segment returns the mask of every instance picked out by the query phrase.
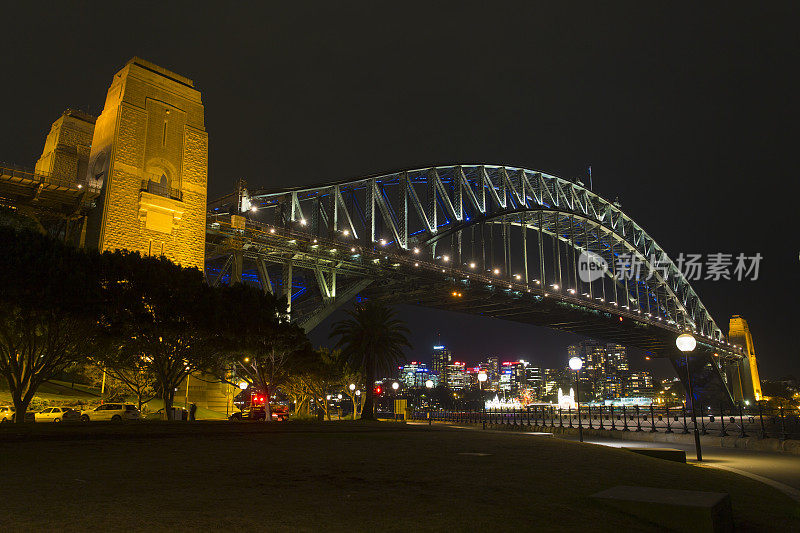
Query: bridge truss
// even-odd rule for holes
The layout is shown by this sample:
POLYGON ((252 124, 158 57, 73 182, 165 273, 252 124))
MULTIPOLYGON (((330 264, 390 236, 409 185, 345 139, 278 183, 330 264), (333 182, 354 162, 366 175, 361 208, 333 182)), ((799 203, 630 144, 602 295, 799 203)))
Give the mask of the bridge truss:
POLYGON ((453 165, 412 170, 297 189, 249 191, 242 182, 235 193, 209 204, 206 275, 211 283, 247 281, 288 297, 293 318, 309 330, 354 296, 447 309, 540 325, 639 348, 655 356, 669 357, 681 377, 686 377, 686 365, 675 349, 675 335, 690 329, 698 340, 698 355, 690 362, 692 378, 703 395, 730 398, 723 367, 741 357, 741 348, 731 345, 685 277, 650 235, 623 211, 618 202, 609 202, 576 182, 532 170, 498 165, 453 165), (581 254, 591 253, 605 261, 604 272, 598 279, 584 280, 579 272, 581 254), (623 275, 624 258, 633 263, 633 277, 623 275))

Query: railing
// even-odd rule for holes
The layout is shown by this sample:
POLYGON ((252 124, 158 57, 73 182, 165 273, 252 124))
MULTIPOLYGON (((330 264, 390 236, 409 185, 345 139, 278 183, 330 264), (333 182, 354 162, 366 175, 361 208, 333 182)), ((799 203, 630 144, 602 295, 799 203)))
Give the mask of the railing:
POLYGON ((179 189, 175 189, 157 182, 149 180, 142 180, 141 190, 155 195, 182 201, 182 191, 179 189))
POLYGON ((581 406, 579 411, 571 408, 565 409, 548 405, 536 405, 525 408, 472 410, 419 409, 414 411, 413 418, 419 420, 464 424, 481 424, 485 422, 487 426, 508 426, 546 428, 579 428, 636 432, 691 433, 696 426, 701 435, 766 438, 789 439, 800 439, 800 408, 784 406, 776 407, 756 406, 727 408, 702 406, 695 421, 690 410, 684 407, 626 406, 581 406))
POLYGON ((53 187, 78 191, 79 190, 84 190, 91 193, 100 191, 96 187, 90 186, 86 180, 79 180, 59 178, 47 173, 40 173, 14 165, 9 165, 0 163, 0 176, 21 182, 25 182, 38 183, 53 187))

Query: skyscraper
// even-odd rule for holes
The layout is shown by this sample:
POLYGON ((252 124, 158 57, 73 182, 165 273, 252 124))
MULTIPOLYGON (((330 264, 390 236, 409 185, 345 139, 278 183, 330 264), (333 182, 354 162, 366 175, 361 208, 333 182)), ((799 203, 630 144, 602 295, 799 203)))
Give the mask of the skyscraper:
POLYGON ((584 364, 580 374, 582 383, 589 385, 596 399, 603 399, 618 398, 623 395, 629 370, 626 347, 613 343, 604 344, 590 339, 568 347, 569 357, 580 357, 584 364))
POLYGON ((544 392, 544 384, 542 370, 539 366, 528 363, 525 367, 525 383, 527 387, 531 392, 533 398, 540 400, 544 392))
POLYGON ((438 374, 440 383, 445 384, 447 383, 447 376, 448 366, 451 362, 452 358, 451 354, 444 345, 434 345, 433 348, 432 364, 434 372, 438 374))

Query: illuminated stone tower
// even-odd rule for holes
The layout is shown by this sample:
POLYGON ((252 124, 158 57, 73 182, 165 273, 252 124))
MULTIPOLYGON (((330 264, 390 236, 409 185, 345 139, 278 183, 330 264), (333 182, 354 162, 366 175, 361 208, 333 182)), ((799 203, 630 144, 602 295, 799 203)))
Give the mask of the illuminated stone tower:
POLYGON ((35 164, 35 174, 43 174, 63 181, 71 185, 83 181, 86 176, 95 122, 95 118, 85 113, 79 111, 68 109, 54 122, 46 139, 42 154, 35 164))
POLYGON ((732 388, 735 400, 745 400, 751 402, 760 400, 762 396, 760 382, 752 336, 746 320, 738 315, 734 315, 730 320, 729 329, 729 337, 731 342, 742 347, 746 356, 737 365, 733 365, 728 373, 729 383, 733 382, 732 388))
POLYGON ((139 58, 133 58, 114 76, 102 113, 96 120, 88 167, 88 181, 102 188, 97 207, 90 216, 86 244, 102 251, 120 249, 140 252, 144 255, 162 255, 181 265, 203 269, 207 188, 207 163, 208 141, 204 126, 204 110, 199 92, 191 80, 139 58))

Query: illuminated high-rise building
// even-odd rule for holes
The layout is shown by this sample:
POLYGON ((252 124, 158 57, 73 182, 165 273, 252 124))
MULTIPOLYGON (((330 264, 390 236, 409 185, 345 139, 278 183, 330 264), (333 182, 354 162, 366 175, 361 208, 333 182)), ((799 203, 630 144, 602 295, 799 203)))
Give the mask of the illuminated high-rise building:
POLYGON ((433 375, 428 367, 423 363, 415 361, 411 363, 403 366, 400 370, 400 381, 402 381, 407 388, 424 388, 427 380, 430 379, 434 381, 434 385, 438 384, 438 376, 433 375))
POLYGON ((439 377, 441 383, 446 384, 447 382, 447 374, 448 366, 452 360, 452 355, 446 348, 444 345, 434 345, 433 347, 432 364, 433 370, 439 377))
POLYGON ((471 379, 470 375, 467 371, 466 364, 462 362, 456 361, 447 366, 447 370, 446 375, 447 379, 446 383, 447 387, 453 390, 464 390, 469 389, 471 383, 471 379))
POLYGON ((584 364, 580 374, 581 382, 591 387, 593 393, 596 399, 620 398, 624 393, 626 379, 629 372, 629 368, 626 348, 622 345, 611 343, 606 344, 591 340, 587 340, 568 347, 568 357, 580 357, 584 364))
POLYGON ((654 394, 654 384, 652 375, 646 371, 639 372, 629 372, 625 381, 625 395, 631 397, 652 397, 654 394))

